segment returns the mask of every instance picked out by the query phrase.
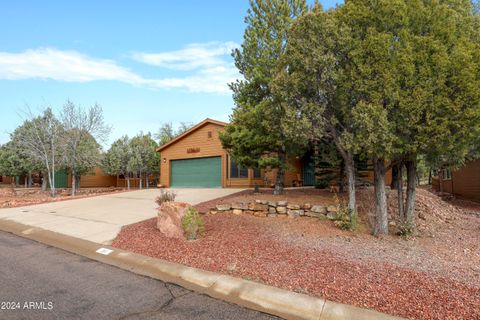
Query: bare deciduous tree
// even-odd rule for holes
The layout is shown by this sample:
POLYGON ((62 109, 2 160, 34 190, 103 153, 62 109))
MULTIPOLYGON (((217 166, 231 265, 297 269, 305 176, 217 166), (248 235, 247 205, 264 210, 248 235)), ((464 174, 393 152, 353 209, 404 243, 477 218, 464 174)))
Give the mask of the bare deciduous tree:
POLYGON ((29 108, 25 113, 27 119, 22 126, 18 127, 12 135, 12 139, 32 161, 36 161, 41 162, 47 176, 48 181, 52 197, 54 197, 56 192, 55 187, 55 172, 60 162, 61 140, 64 135, 64 129, 62 125, 54 115, 51 108, 46 108, 40 116, 35 116, 29 108))
POLYGON ((80 173, 79 168, 91 167, 97 165, 95 157, 84 157, 80 151, 82 144, 89 145, 95 149, 95 143, 91 144, 86 144, 87 140, 94 140, 102 142, 106 140, 111 130, 111 128, 104 123, 102 107, 96 104, 87 109, 75 104, 68 100, 63 107, 60 117, 62 123, 65 130, 65 135, 63 139, 64 158, 66 167, 71 171, 72 179, 72 196, 74 196, 79 185, 80 173))

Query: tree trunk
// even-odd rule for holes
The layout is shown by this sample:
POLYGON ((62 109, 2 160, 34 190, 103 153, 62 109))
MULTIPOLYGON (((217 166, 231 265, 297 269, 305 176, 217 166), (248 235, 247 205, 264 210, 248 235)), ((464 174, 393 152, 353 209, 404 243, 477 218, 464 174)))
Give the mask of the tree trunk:
POLYGON ((431 187, 432 184, 432 169, 430 168, 429 170, 428 183, 431 187))
POLYGON ((72 168, 71 176, 72 178, 72 187, 71 196, 75 196, 76 192, 76 172, 75 168, 72 168))
POLYGON ((47 189, 47 183, 48 179, 45 173, 46 172, 42 172, 42 185, 41 187, 42 191, 46 191, 47 189))
POLYGON ((139 178, 139 189, 141 190, 143 186, 143 183, 142 174, 140 171, 139 178))
MULTIPOLYGON (((340 166, 340 171, 338 179, 339 192, 342 193, 345 191, 344 180, 344 176, 347 175, 347 183, 351 182, 349 180, 347 169, 346 167, 348 166, 347 162, 344 158, 343 164, 344 165, 340 166)), ((353 166, 353 161, 352 164, 353 166)))
POLYGON ((28 187, 31 188, 32 186, 32 174, 30 171, 28 174, 28 187))
POLYGON ((286 160, 286 156, 285 152, 282 151, 278 153, 278 157, 280 162, 280 165, 277 172, 275 187, 274 192, 275 195, 279 195, 283 193, 284 183, 285 172, 286 160))
POLYGON ((410 160, 405 163, 407 171, 407 193, 406 216, 406 220, 409 225, 413 227, 415 226, 415 209, 416 187, 416 181, 417 183, 416 177, 417 173, 416 172, 416 160, 410 160))
POLYGON ((79 188, 80 190, 81 176, 77 174, 75 178, 75 182, 76 192, 78 192, 79 188))
POLYGON ((24 182, 24 188, 27 188, 28 186, 28 175, 25 175, 24 182))
POLYGON ((47 172, 49 187, 50 185, 50 193, 53 198, 55 195, 55 178, 54 174, 51 173, 49 169, 47 172))
POLYGON ((353 157, 349 152, 346 161, 344 161, 345 167, 345 171, 347 178, 348 186, 347 184, 348 192, 348 204, 349 214, 351 218, 356 212, 356 201, 355 188, 356 190, 355 181, 355 169, 353 157))
POLYGON ((403 164, 402 162, 397 165, 397 178, 396 187, 398 195, 398 216, 399 220, 403 223, 406 221, 405 216, 404 203, 403 182, 403 164))
POLYGON ((385 170, 384 159, 374 159, 374 187, 376 199, 375 221, 373 233, 375 236, 388 234, 388 214, 386 194, 385 187, 385 170))
POLYGON ((149 175, 147 172, 145 175, 145 182, 146 188, 148 191, 149 187, 149 175))
POLYGON ((130 190, 130 177, 125 178, 127 179, 127 189, 130 190))

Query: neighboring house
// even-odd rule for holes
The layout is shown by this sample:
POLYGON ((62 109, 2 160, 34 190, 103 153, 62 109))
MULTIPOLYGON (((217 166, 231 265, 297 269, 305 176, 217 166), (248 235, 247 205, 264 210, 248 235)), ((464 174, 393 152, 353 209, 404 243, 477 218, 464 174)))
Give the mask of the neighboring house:
POLYGON ((480 201, 480 159, 478 160, 470 161, 460 168, 456 170, 445 169, 440 171, 438 176, 432 178, 432 185, 433 189, 439 192, 449 193, 457 197, 471 200, 480 201))
MULTIPOLYGON (((123 182, 121 178, 116 176, 112 176, 104 175, 100 167, 94 169, 93 174, 81 176, 80 185, 81 188, 106 187, 115 187, 119 186, 123 187, 123 182)), ((70 174, 68 174, 64 171, 59 171, 55 173, 55 188, 70 188, 72 184, 72 179, 70 174)), ((23 186, 25 183, 25 176, 13 177, 5 177, 4 175, 0 181, 0 183, 9 184, 16 180, 16 184, 19 186, 23 186)), ((37 175, 34 175, 33 180, 34 185, 39 186, 41 183, 41 179, 38 173, 37 175)), ((132 181, 136 181, 133 178, 132 181)))

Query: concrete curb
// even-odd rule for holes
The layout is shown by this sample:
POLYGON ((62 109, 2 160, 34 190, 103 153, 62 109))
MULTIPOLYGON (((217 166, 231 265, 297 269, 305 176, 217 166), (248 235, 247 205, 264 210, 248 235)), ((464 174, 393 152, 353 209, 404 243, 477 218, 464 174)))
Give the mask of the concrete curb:
POLYGON ((8 220, 0 220, 0 230, 55 247, 142 275, 166 282, 173 283, 203 294, 248 308, 274 315, 287 319, 320 320, 397 320, 403 319, 374 311, 337 303, 273 287, 242 279, 190 267, 126 251, 85 240, 38 228, 25 225, 8 220), (113 250, 110 254, 106 255, 95 252, 100 248, 107 248, 113 250))

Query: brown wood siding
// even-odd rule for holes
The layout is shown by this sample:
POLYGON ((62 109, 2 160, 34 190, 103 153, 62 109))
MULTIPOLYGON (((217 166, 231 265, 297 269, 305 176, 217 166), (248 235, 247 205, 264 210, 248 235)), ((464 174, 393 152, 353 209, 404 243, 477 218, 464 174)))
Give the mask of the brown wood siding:
MULTIPOLYGON (((302 176, 302 165, 301 160, 294 157, 289 157, 287 163, 288 167, 285 173, 284 182, 284 187, 289 187, 293 186, 295 181, 299 179, 303 179, 302 176)), ((273 168, 265 173, 267 179, 267 183, 270 187, 274 186, 278 170, 273 168)))
POLYGON ((440 191, 440 179, 437 177, 432 177, 432 186, 433 190, 438 191, 436 192, 440 191))
POLYGON ((219 134, 224 128, 223 126, 208 122, 206 124, 191 132, 191 133, 160 151, 160 184, 166 187, 170 187, 170 161, 180 159, 190 159, 206 157, 219 156, 221 157, 222 169, 222 185, 223 187, 227 186, 226 175, 226 169, 225 165, 226 161, 226 152, 222 146, 219 138, 219 134), (211 137, 209 138, 208 132, 211 132, 211 137), (199 151, 197 152, 188 152, 188 150, 193 151, 199 151))
POLYGON ((478 201, 480 201, 480 160, 474 160, 476 161, 467 162, 464 166, 457 170, 452 172, 452 180, 450 180, 450 191, 445 191, 455 195, 462 198, 478 201))
POLYGON ((440 190, 441 192, 452 193, 452 180, 441 180, 440 183, 440 190))

